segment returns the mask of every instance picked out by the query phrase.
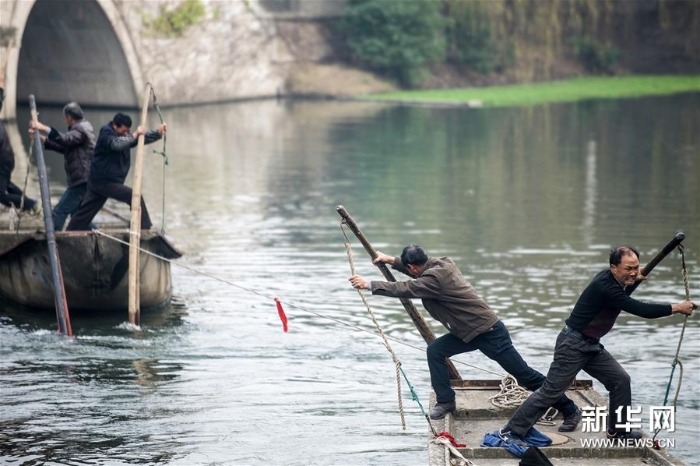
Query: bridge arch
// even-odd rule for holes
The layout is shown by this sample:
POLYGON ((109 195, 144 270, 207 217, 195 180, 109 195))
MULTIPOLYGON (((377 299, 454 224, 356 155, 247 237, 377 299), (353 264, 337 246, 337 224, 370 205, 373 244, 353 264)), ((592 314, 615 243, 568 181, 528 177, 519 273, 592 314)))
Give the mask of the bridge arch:
POLYGON ((16 103, 26 103, 29 94, 34 94, 39 105, 55 104, 60 105, 73 100, 87 106, 124 107, 138 106, 137 92, 145 84, 136 50, 122 13, 113 0, 17 0, 11 2, 4 0, 5 11, 12 2, 10 15, 2 14, 11 21, 2 21, 2 27, 15 28, 14 45, 10 53, 6 78, 5 117, 12 118, 16 116, 16 103))

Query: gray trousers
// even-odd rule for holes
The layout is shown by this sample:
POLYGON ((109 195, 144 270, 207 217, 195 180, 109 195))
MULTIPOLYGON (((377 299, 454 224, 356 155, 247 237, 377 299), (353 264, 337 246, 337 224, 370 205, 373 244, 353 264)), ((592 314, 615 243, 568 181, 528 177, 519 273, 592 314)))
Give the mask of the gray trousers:
POLYGON ((627 373, 613 357, 597 340, 586 337, 579 332, 567 326, 560 332, 556 342, 554 357, 544 384, 529 397, 513 415, 505 428, 524 438, 530 429, 565 392, 580 371, 583 370, 601 382, 609 392, 608 429, 612 431, 621 429, 615 429, 615 424, 626 424, 628 416, 627 408, 622 409, 622 416, 618 419, 616 411, 619 406, 626 407, 631 405, 631 393, 630 378, 627 373))

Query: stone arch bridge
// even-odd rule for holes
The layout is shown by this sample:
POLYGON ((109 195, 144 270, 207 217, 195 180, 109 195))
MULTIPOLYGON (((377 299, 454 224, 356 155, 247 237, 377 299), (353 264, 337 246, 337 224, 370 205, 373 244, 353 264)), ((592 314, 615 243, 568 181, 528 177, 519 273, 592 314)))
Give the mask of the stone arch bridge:
POLYGON ((143 23, 144 15, 158 16, 161 7, 173 8, 181 3, 168 0, 0 0, 0 65, 8 54, 5 76, 5 97, 2 116, 9 119, 16 117, 18 104, 27 102, 29 94, 34 94, 41 105, 61 105, 73 100, 87 106, 136 108, 146 82, 151 82, 158 91, 159 100, 170 104, 207 102, 273 96, 283 91, 291 67, 299 61, 288 38, 280 34, 280 23, 294 24, 293 30, 311 26, 312 49, 320 50, 315 59, 328 52, 320 33, 313 32, 313 25, 342 11, 344 1, 320 2, 313 0, 254 0, 230 2, 200 0, 205 9, 204 18, 179 37, 159 37, 149 32, 143 23), (10 38, 14 41, 11 48, 6 47, 10 38))

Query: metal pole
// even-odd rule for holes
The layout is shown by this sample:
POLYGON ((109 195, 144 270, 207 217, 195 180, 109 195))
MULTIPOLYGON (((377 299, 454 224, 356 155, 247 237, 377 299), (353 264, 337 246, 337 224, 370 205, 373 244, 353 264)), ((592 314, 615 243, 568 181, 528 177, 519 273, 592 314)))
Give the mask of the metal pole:
MULTIPOLYGON (((145 135, 141 134, 138 139, 133 180, 131 210, 130 237, 129 262, 129 303, 128 310, 130 323, 137 326, 140 325, 140 258, 139 253, 141 229, 141 191, 143 156, 145 141, 145 135)), ((150 94, 150 83, 147 83, 144 95, 141 116, 140 125, 145 127, 150 94)))
MULTIPOLYGON (((40 138, 40 133, 38 130, 34 132, 34 145, 39 176, 43 213, 51 268, 58 327, 60 332, 72 337, 72 331, 70 323, 68 307, 66 299, 59 255, 56 243, 48 179, 43 152, 43 145, 40 138)), ((34 95, 29 95, 31 116, 34 123, 38 123, 38 117, 34 95)))
MULTIPOLYGON (((404 298, 400 298, 401 303, 426 343, 432 342, 436 337, 414 305, 410 299, 404 298)), ((378 256, 376 251, 366 238, 345 208, 341 205, 335 209, 343 219, 345 223, 353 232, 364 247, 367 252, 373 261, 378 256)), ((393 282, 397 281, 389 269, 386 264, 382 263, 377 265, 380 270, 386 279, 393 282)), ((456 380, 462 380, 453 363, 446 357, 446 361, 450 374, 450 378, 456 380)))

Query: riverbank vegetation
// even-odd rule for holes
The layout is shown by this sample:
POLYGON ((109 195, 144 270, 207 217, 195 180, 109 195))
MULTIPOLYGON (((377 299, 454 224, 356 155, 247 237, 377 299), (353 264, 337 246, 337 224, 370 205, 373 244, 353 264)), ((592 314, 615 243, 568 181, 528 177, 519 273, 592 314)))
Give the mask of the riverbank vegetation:
POLYGON ((700 2, 696 0, 621 2, 617 0, 560 0, 556 1, 512 0, 469 1, 465 0, 414 0, 408 1, 350 0, 337 30, 349 54, 349 65, 357 66, 392 80, 405 89, 447 88, 496 85, 556 80, 588 75, 669 74, 696 74, 700 72, 700 2))
POLYGON ((591 99, 617 98, 662 95, 690 92, 700 92, 700 75, 688 75, 684 76, 636 76, 614 77, 583 77, 559 81, 501 86, 469 88, 463 89, 421 90, 376 94, 366 98, 378 100, 425 103, 462 103, 477 106, 499 107, 532 105, 556 102, 568 102, 591 99))

